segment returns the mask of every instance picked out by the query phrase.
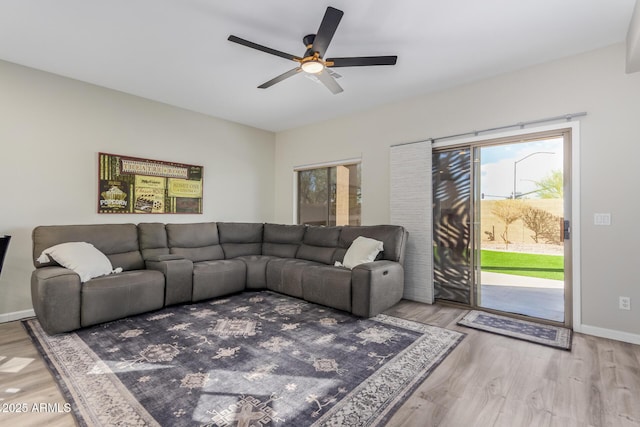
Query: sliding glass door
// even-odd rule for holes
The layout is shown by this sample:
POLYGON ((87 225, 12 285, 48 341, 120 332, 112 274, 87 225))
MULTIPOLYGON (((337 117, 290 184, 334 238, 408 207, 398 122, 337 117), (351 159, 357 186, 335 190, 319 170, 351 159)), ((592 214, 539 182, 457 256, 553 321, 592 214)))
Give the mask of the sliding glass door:
POLYGON ((570 246, 568 236, 569 225, 565 218, 570 218, 570 181, 570 131, 566 130, 548 134, 533 134, 510 139, 483 141, 468 145, 436 150, 433 157, 434 205, 434 257, 435 297, 439 299, 502 312, 531 317, 564 324, 570 324, 570 246))

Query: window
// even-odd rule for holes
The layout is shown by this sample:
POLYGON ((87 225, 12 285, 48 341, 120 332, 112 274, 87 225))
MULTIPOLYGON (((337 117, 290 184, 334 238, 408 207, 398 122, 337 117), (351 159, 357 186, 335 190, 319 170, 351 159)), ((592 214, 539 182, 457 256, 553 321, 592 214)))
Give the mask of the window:
POLYGON ((351 163, 332 166, 297 170, 298 198, 297 204, 298 224, 319 225, 331 226, 336 225, 361 225, 361 192, 360 163, 351 163))

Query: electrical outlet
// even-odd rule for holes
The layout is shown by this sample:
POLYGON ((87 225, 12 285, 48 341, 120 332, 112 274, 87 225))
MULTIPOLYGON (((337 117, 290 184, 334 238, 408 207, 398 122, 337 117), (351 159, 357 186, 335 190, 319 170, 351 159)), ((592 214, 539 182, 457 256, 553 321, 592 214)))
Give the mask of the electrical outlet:
POLYGON ((619 309, 624 310, 631 310, 631 302, 630 297, 626 297, 620 296, 619 299, 619 309))

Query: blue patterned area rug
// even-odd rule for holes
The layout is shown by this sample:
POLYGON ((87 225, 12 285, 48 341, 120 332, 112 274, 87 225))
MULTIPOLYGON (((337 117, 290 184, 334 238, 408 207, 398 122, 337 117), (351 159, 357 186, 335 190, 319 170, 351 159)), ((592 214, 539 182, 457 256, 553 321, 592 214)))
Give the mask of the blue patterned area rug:
POLYGON ((46 336, 35 318, 24 323, 42 353, 81 426, 382 426, 417 387, 461 341, 466 334, 384 315, 366 320, 290 297, 266 291, 240 294, 207 302, 177 306, 56 336, 46 336))
POLYGON ((570 351, 571 347, 571 330, 566 328, 532 322, 480 311, 473 310, 468 313, 457 323, 461 325, 506 336, 528 341, 552 347, 570 351))

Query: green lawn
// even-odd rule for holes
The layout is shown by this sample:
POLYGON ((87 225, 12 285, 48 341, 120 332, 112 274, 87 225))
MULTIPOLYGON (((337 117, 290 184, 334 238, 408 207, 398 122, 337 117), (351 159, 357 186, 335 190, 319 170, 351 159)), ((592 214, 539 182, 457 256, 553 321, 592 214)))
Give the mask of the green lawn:
POLYGON ((486 271, 500 273, 541 278, 559 280, 564 280, 564 257, 557 255, 545 255, 495 251, 481 250, 481 265, 482 271, 486 271))

